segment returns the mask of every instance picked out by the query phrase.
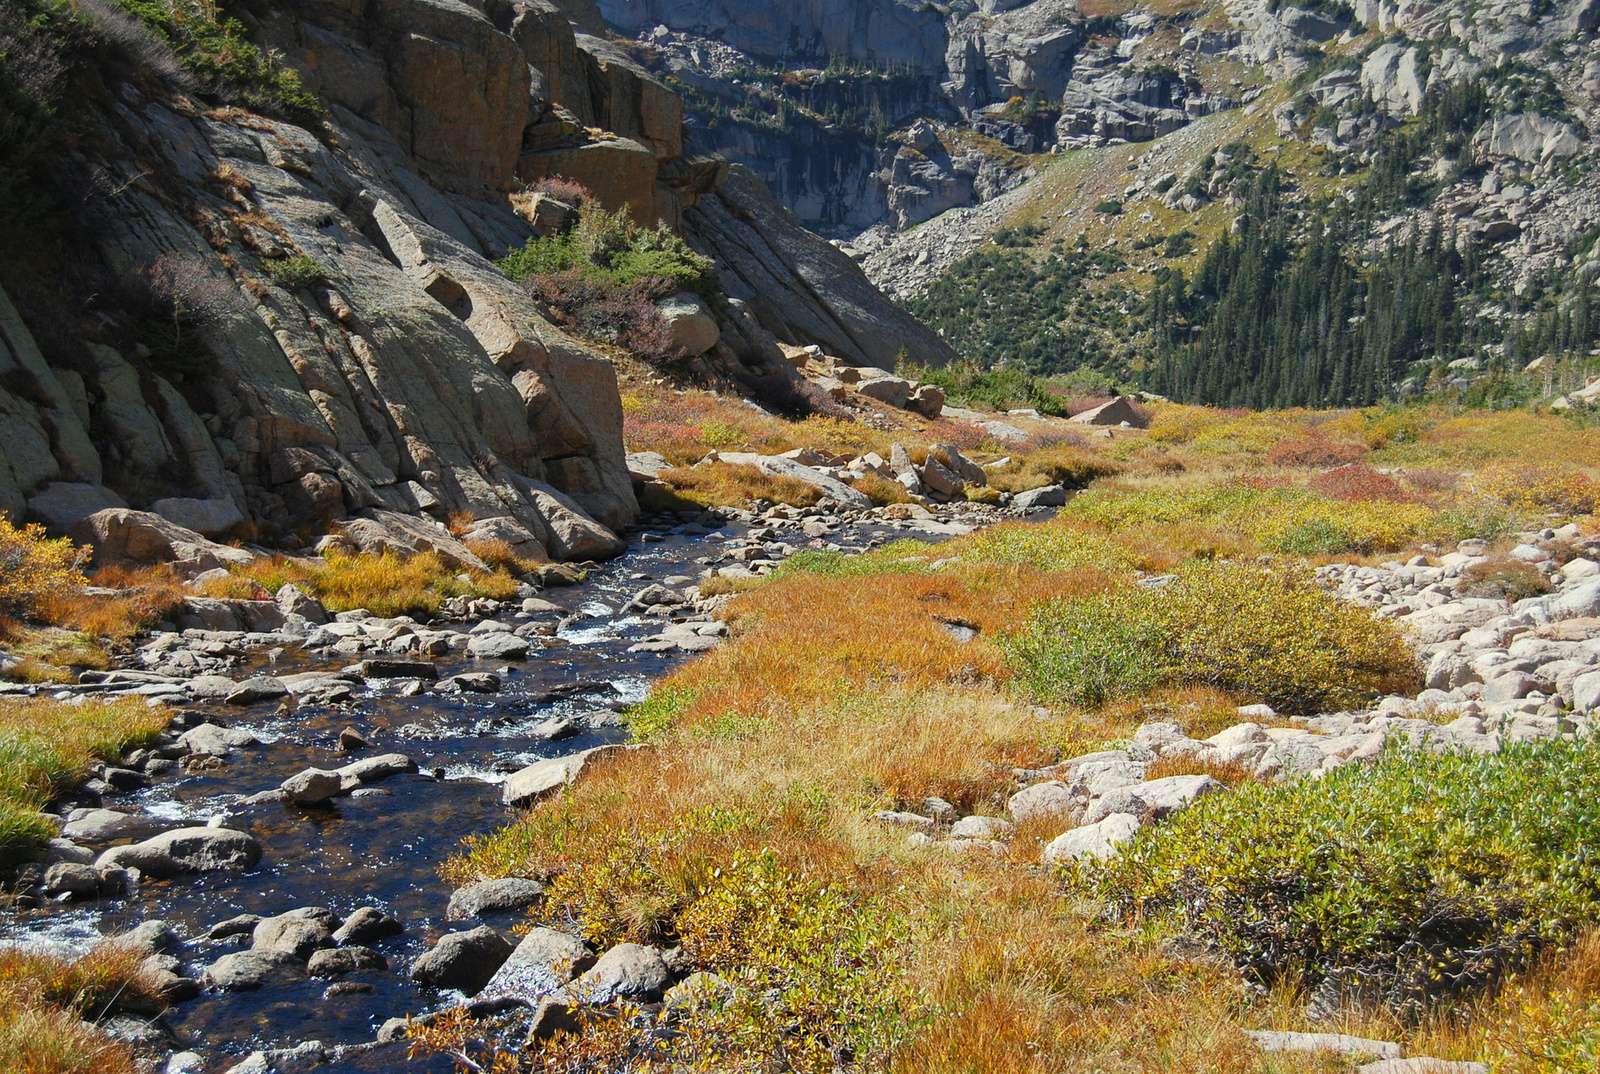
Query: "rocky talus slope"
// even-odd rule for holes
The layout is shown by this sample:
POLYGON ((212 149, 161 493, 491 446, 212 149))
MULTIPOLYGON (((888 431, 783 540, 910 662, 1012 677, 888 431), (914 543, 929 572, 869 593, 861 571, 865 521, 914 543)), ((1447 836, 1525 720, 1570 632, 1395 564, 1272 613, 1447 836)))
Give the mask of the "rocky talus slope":
MULTIPOLYGON (((17 228, 0 298, 0 509, 66 531, 98 510, 138 508, 197 532, 295 540, 357 518, 371 548, 412 545, 452 514, 500 521, 501 536, 526 552, 585 559, 621 548, 609 535, 638 512, 624 465, 616 375, 604 352, 555 328, 541 304, 491 263, 540 232, 525 186, 548 176, 576 180, 644 223, 683 227, 706 198, 693 234, 722 270, 732 300, 717 310, 712 359, 723 370, 794 375, 775 343, 818 344, 866 363, 887 363, 905 345, 937 363, 950 355, 937 338, 883 300, 847 258, 791 221, 759 186, 712 157, 684 153, 680 100, 664 85, 543 0, 473 5, 451 0, 324 4, 308 0, 250 9, 238 31, 294 68, 325 114, 295 123, 233 106, 185 78, 164 43, 116 8, 88 4, 81 15, 118 63, 78 74, 71 152, 64 152, 51 180, 67 192, 58 248, 30 249, 17 228)), ((577 23, 598 30, 598 16, 578 6, 577 23)))

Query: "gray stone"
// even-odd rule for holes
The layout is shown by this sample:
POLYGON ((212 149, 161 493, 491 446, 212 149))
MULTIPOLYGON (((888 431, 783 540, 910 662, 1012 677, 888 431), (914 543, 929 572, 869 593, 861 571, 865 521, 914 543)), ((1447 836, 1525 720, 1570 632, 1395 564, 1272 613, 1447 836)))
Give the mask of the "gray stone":
POLYGON ((1137 817, 1124 813, 1115 813, 1094 824, 1067 831, 1047 845, 1042 854, 1042 862, 1047 865, 1064 864, 1085 856, 1103 860, 1111 859, 1119 852, 1118 847, 1134 837, 1140 829, 1140 822, 1137 817))
POLYGON ((504 878, 477 882, 458 889, 452 894, 447 907, 446 916, 448 920, 462 920, 489 914, 523 909, 536 903, 544 893, 546 885, 538 881, 520 878, 504 878))
POLYGON ((353 944, 367 945, 404 932, 404 927, 396 918, 372 907, 361 907, 351 913, 347 919, 333 934, 334 941, 340 945, 353 944))
POLYGON ((1013 818, 1019 825, 1035 818, 1071 818, 1079 809, 1077 798, 1071 791, 1068 784, 1059 780, 1049 780, 1029 787, 1011 796, 1007 807, 1013 818))
POLYGON ((292 984, 305 980, 308 976, 305 962, 290 952, 249 950, 221 956, 205 970, 205 979, 209 985, 228 991, 251 991, 270 985, 292 984))
POLYGON ((531 647, 527 640, 511 633, 490 633, 473 636, 467 648, 474 657, 482 659, 522 660, 527 657, 531 647))
POLYGON ((671 981, 671 973, 659 950, 644 945, 625 943, 612 948, 603 954, 596 964, 572 984, 571 994, 585 1003, 603 1004, 622 998, 645 1002, 657 1001, 671 981))
POLYGON ((957 821, 950 829, 950 838, 995 840, 1007 838, 1014 832, 1017 825, 999 818, 980 816, 968 816, 957 821))
POLYGON ((287 914, 262 919, 255 927, 252 934, 251 949, 256 951, 291 954, 302 961, 308 960, 316 950, 333 946, 332 930, 326 920, 318 920, 294 914, 287 914))
POLYGON ((46 869, 41 886, 50 895, 64 894, 78 898, 93 898, 100 893, 100 875, 92 866, 67 862, 59 862, 46 869))
POLYGON ((576 780, 587 764, 609 752, 624 747, 602 746, 561 757, 542 760, 524 768, 507 779, 502 790, 502 800, 505 805, 516 807, 528 805, 576 780))
POLYGON ((260 915, 250 914, 242 914, 226 920, 215 925, 208 931, 207 938, 214 941, 239 936, 252 935, 256 926, 263 920, 260 915))
POLYGON ((190 827, 167 832, 141 843, 113 848, 103 853, 96 861, 96 867, 138 868, 143 874, 156 878, 165 878, 184 874, 229 869, 247 870, 257 864, 261 857, 261 845, 246 833, 226 828, 190 827))
POLYGON ((118 494, 102 485, 72 482, 53 482, 27 500, 27 518, 44 524, 51 532, 64 533, 88 516, 105 509, 126 508, 127 504, 118 494))
POLYGON ((240 683, 233 693, 229 694, 225 700, 229 704, 243 706, 280 699, 290 694, 288 688, 278 679, 268 676, 259 676, 240 683))
POLYGON ((545 995, 556 991, 595 965, 596 959, 586 943, 580 938, 564 932, 539 927, 530 930, 510 956, 481 991, 482 995, 516 994, 531 997, 545 995))
POLYGON ((191 530, 207 537, 215 537, 244 524, 247 520, 245 516, 231 499, 220 499, 170 498, 156 501, 149 506, 151 511, 186 529, 191 530))
POLYGON ((681 292, 659 300, 654 304, 670 336, 672 348, 681 356, 687 358, 696 357, 715 347, 721 337, 721 331, 710 309, 702 299, 690 293, 681 292))
POLYGON ((356 761, 334 770, 346 792, 359 786, 373 784, 403 774, 412 774, 418 771, 418 764, 408 756, 400 753, 388 753, 356 761))
POLYGON ((77 842, 94 843, 105 843, 123 839, 142 839, 174 827, 176 823, 142 813, 126 813, 105 809, 75 811, 62 830, 62 836, 77 842))
POLYGON ((1371 1056, 1381 1059, 1400 1059, 1403 1049, 1397 1043, 1334 1033, 1306 1033, 1286 1031, 1246 1030, 1245 1034, 1265 1052, 1326 1052, 1356 1056, 1371 1056))
POLYGON ((291 801, 298 805, 307 806, 320 805, 345 792, 344 784, 338 772, 312 768, 308 768, 285 780, 280 787, 291 801))
POLYGON ((313 624, 327 624, 330 620, 329 613, 321 601, 302 590, 293 583, 287 583, 278 590, 275 599, 277 605, 285 615, 300 615, 313 624))
POLYGON ((486 925, 469 931, 445 934, 431 950, 417 959, 411 967, 410 976, 421 984, 431 987, 458 990, 470 996, 477 994, 511 955, 513 948, 498 932, 486 925))
POLYGON ((334 977, 354 973, 368 973, 387 972, 389 962, 383 955, 367 947, 356 945, 335 948, 320 949, 311 954, 307 968, 309 976, 316 978, 334 977))
POLYGON ((205 722, 185 732, 178 738, 178 745, 194 753, 222 757, 230 756, 234 749, 259 745, 259 740, 251 733, 242 729, 225 727, 205 722))
POLYGON ((1065 506, 1068 498, 1067 492, 1062 485, 1049 485, 1015 494, 1011 506, 1020 510, 1027 510, 1036 508, 1065 506))

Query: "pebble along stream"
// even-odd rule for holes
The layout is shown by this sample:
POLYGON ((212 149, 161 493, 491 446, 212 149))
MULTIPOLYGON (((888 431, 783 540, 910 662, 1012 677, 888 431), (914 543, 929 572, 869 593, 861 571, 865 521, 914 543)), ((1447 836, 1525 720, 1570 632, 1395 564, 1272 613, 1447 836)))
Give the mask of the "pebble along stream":
MULTIPOLYGON (((206 991, 166 1013, 141 1054, 197 1049, 208 1071, 221 1071, 249 1051, 319 1041, 327 1047, 370 1043, 384 1020, 461 1002, 457 994, 420 988, 404 971, 444 933, 487 923, 508 932, 521 912, 457 922, 445 920, 451 888, 436 872, 466 838, 502 828, 514 815, 501 805, 499 782, 528 763, 626 739, 627 729, 616 711, 646 696, 652 683, 690 654, 628 650, 664 627, 662 617, 622 611, 642 588, 674 577, 697 576, 722 543, 745 534, 744 524, 731 523, 706 535, 697 525, 636 535, 629 552, 577 585, 540 594, 569 610, 558 633, 520 662, 473 660, 455 652, 439 661, 439 677, 486 669, 503 673, 498 694, 431 692, 403 697, 403 680, 372 679, 349 703, 280 712, 277 703, 197 706, 263 740, 259 746, 237 750, 226 765, 159 776, 145 789, 106 800, 108 807, 139 810, 184 825, 219 824, 249 832, 263 846, 263 861, 253 870, 144 881, 125 897, 0 911, 0 943, 37 945, 81 953, 100 939, 153 919, 168 922, 185 943, 175 952, 192 976, 216 958, 247 946, 249 937, 207 941, 209 928, 239 914, 276 915, 301 907, 326 907, 343 917, 361 906, 374 906, 400 919, 405 932, 372 945, 389 959, 389 972, 353 974, 334 985, 317 979, 245 992, 206 991), (405 753, 421 767, 320 807, 302 808, 284 801, 246 802, 307 767, 334 768, 365 756, 405 753), (582 730, 553 742, 535 733, 535 726, 558 716, 572 717, 582 730), (337 749, 340 730, 353 725, 371 744, 353 754, 337 749)), ((405 1062, 401 1045, 337 1056, 318 1071, 450 1070, 447 1060, 405 1062)), ((847 551, 874 540, 911 536, 938 541, 948 533, 907 531, 874 520, 848 523, 827 539, 847 551)), ((234 677, 340 667, 359 657, 314 660, 290 651, 269 666, 266 656, 253 655, 234 677)))

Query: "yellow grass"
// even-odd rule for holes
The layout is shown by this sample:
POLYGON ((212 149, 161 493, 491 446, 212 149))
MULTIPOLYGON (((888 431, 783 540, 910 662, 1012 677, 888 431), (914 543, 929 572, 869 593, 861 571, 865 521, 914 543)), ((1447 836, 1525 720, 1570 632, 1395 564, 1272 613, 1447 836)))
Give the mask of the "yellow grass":
POLYGON ((493 573, 460 570, 444 563, 436 553, 426 552, 403 558, 393 553, 329 556, 323 561, 280 557, 264 558, 231 569, 231 578, 207 583, 202 591, 209 596, 255 599, 266 598, 291 582, 319 598, 331 612, 363 608, 381 617, 416 612, 435 613, 446 598, 459 596, 507 599, 516 593, 519 582, 506 570, 506 562, 524 563, 505 549, 487 549, 501 559, 493 573))
POLYGON ((56 793, 83 779, 91 760, 114 761, 126 750, 147 742, 169 722, 166 711, 148 706, 142 698, 70 705, 44 699, 0 698, 0 866, 27 859, 55 833, 55 828, 38 820, 37 812, 56 793))
POLYGON ((71 960, 24 949, 0 950, 0 1069, 18 1074, 132 1074, 137 1068, 129 1047, 109 1038, 84 1019, 97 1019, 115 1011, 132 1011, 152 1017, 167 1006, 141 964, 144 952, 112 941, 104 943, 81 959, 71 960))

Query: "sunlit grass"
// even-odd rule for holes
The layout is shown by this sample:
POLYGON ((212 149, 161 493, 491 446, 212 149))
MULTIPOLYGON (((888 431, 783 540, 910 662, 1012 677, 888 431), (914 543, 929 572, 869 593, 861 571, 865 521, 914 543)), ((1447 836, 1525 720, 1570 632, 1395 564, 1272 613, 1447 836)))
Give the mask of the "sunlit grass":
POLYGON ((55 833, 56 828, 37 814, 53 795, 83 779, 92 760, 116 761, 126 750, 146 743, 169 722, 166 711, 150 707, 143 698, 69 705, 45 699, 0 698, 0 866, 28 859, 55 833))
POLYGON ((425 552, 403 558, 389 551, 379 555, 330 555, 323 561, 279 557, 258 559, 249 564, 231 568, 231 578, 206 583, 202 591, 209 596, 256 599, 271 595, 287 583, 295 583, 318 598, 332 612, 363 608, 381 617, 422 612, 434 614, 446 599, 459 596, 505 600, 515 595, 519 582, 502 565, 492 573, 466 572, 450 567, 435 553, 425 552))

